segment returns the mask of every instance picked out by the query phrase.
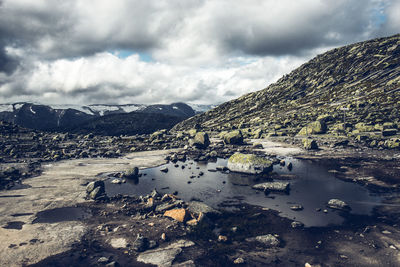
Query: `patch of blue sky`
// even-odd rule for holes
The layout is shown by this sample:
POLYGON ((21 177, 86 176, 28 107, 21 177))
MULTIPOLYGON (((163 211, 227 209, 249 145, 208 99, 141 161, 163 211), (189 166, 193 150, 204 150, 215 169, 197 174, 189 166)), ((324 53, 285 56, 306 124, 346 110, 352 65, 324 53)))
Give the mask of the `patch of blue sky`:
POLYGON ((110 52, 113 54, 118 57, 122 59, 124 59, 130 56, 135 54, 139 55, 141 61, 148 62, 154 61, 150 54, 143 52, 137 52, 130 50, 120 49, 110 52))
POLYGON ((387 15, 386 17, 385 11, 388 7, 387 3, 385 2, 378 2, 377 6, 373 9, 372 10, 372 19, 375 26, 379 27, 384 24, 387 20, 387 15))

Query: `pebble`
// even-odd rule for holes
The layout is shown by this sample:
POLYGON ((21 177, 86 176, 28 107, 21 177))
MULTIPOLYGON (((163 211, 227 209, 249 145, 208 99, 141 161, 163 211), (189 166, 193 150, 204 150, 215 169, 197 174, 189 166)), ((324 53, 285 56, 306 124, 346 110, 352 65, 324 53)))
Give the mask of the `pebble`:
POLYGON ((245 260, 242 258, 240 257, 234 260, 234 264, 241 264, 245 263, 245 260))

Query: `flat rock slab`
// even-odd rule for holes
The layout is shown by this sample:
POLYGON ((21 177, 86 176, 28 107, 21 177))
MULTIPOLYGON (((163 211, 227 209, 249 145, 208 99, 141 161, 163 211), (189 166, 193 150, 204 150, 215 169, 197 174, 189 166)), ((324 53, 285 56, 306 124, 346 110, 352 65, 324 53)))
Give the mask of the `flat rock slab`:
POLYGON ((21 222, 22 229, 10 229, 0 228, 0 266, 18 266, 36 263, 50 256, 70 250, 72 244, 80 240, 87 230, 84 224, 77 220, 73 221, 61 221, 53 223, 31 223, 36 219, 36 214, 42 211, 66 207, 71 207, 86 201, 84 198, 86 194, 84 185, 95 180, 96 174, 108 172, 120 172, 132 167, 133 165, 145 168, 158 166, 165 163, 164 157, 173 150, 164 150, 160 151, 150 151, 133 153, 120 158, 75 159, 62 161, 45 165, 42 175, 24 180, 24 184, 29 185, 24 189, 0 191, 0 226, 5 226, 16 221, 21 222), (26 214, 16 220, 14 214, 26 214), (18 244, 27 244, 21 246, 18 244))
POLYGON ((189 247, 196 245, 191 241, 184 240, 180 240, 172 244, 171 244, 164 248, 159 248, 147 251, 142 253, 138 255, 137 261, 158 266, 172 266, 172 262, 175 260, 176 256, 182 252, 182 248, 189 247))
POLYGON ((290 187, 290 183, 288 182, 267 182, 258 184, 252 186, 253 189, 266 191, 277 191, 284 192, 288 191, 290 187))

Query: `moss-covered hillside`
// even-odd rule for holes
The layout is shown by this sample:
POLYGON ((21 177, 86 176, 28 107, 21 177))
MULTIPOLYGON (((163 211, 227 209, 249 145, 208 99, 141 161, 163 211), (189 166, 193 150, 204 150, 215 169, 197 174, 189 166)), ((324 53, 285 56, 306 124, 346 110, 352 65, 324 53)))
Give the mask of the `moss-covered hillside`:
POLYGON ((365 140, 364 135, 368 136, 368 140, 376 136, 395 136, 400 122, 399 110, 400 104, 400 34, 394 36, 367 41, 346 46, 329 51, 316 57, 283 77, 273 84, 264 89, 225 103, 214 109, 186 120, 175 126, 173 130, 186 130, 192 128, 202 128, 208 130, 220 131, 238 128, 261 132, 265 135, 297 135, 305 125, 319 120, 325 124, 327 128, 318 134, 354 136, 365 140), (382 132, 389 129, 393 131, 385 133, 382 132))

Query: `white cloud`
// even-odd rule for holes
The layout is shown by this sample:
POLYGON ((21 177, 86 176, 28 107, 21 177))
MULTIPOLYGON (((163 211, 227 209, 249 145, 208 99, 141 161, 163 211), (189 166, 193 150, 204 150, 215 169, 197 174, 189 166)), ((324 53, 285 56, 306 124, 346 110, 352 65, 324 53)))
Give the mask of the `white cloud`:
POLYGON ((385 35, 395 34, 400 27, 399 15, 400 0, 331 1, 319 0, 250 0, 246 1, 234 0, 209 1, 205 0, 121 0, 117 1, 99 0, 95 3, 84 0, 61 1, 57 0, 0 0, 0 102, 25 100, 42 102, 99 103, 164 103, 178 101, 187 101, 201 103, 212 103, 225 101, 249 92, 261 89, 318 53, 332 47, 385 35), (126 58, 119 58, 109 52, 119 50, 133 51, 133 55, 126 58), (145 52, 155 60, 151 62, 141 61, 138 53, 145 52))

